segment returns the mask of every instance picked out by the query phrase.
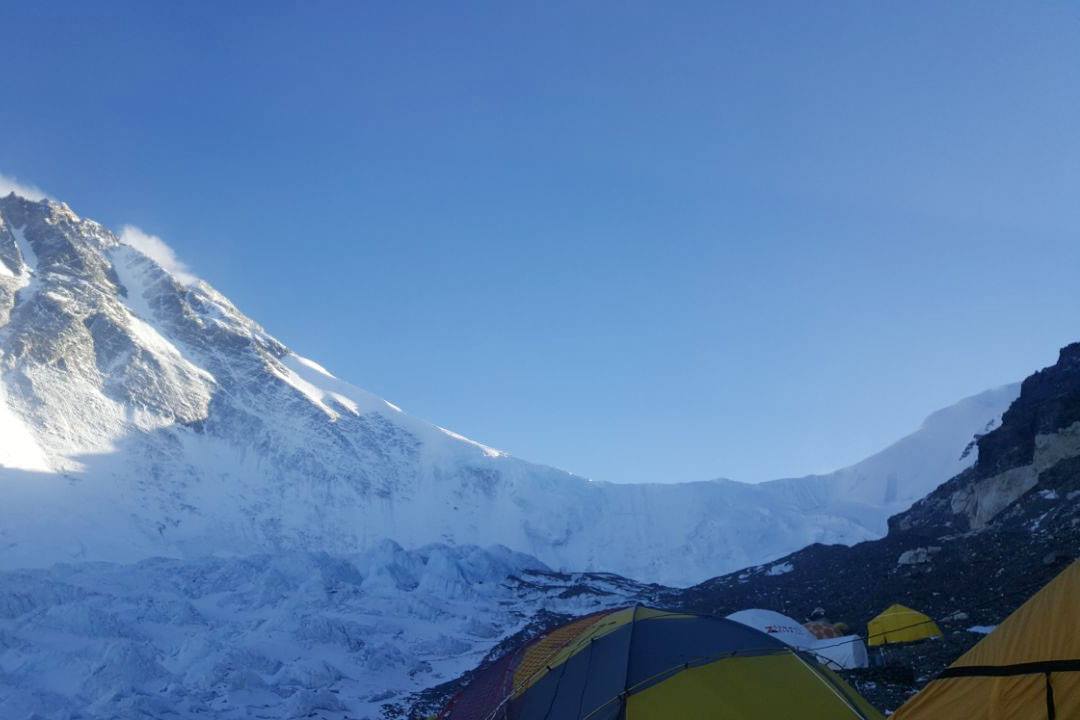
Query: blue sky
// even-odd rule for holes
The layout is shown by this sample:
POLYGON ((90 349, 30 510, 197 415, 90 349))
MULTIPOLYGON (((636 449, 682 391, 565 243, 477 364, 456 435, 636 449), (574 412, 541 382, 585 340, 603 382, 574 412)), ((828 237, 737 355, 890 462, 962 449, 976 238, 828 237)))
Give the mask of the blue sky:
POLYGON ((0 118, 0 173, 33 183, 115 229, 129 222, 164 238, 188 265, 293 348, 418 415, 524 457, 611 481, 681 481, 725 476, 752 481, 829 469, 855 461, 913 429, 928 412, 991 386, 1014 381, 1055 360, 1057 347, 1080 338, 1080 9, 1069 3, 651 3, 60 3, 12 5, 4 13, 5 62, 0 118))

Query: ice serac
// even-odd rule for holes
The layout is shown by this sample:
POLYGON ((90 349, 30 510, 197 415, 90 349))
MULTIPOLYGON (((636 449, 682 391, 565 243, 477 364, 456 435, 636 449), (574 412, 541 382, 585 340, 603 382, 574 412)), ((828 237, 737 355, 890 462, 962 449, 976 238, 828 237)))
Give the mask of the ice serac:
POLYGON ((554 569, 610 571, 643 580, 680 584, 770 560, 812 542, 850 543, 879 536, 888 515, 906 507, 973 459, 960 457, 972 437, 997 418, 1016 394, 1014 386, 986 393, 933 416, 922 429, 874 458, 829 476, 751 485, 729 481, 636 485, 593 482, 551 467, 530 463, 410 416, 390 403, 344 381, 282 344, 206 283, 174 275, 100 225, 79 217, 62 203, 10 196, 0 200, 0 471, 0 568, 33 567, 74 559, 136 561, 150 556, 193 557, 287 550, 347 553, 368 550, 389 537, 407 549, 428 544, 498 544, 535 556, 554 569))

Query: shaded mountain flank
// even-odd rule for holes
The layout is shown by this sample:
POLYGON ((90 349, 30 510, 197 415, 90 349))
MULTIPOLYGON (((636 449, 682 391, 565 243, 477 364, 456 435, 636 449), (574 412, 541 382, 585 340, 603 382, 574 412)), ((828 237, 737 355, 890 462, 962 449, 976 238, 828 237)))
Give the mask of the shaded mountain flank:
MULTIPOLYGON (((853 632, 865 634, 867 621, 895 601, 924 611, 937 621, 945 637, 871 651, 874 667, 844 673, 870 701, 883 711, 893 710, 983 636, 979 630, 999 623, 1080 554, 1080 342, 1062 348, 1058 361, 1024 380, 1019 397, 1005 413, 1000 426, 977 439, 978 461, 902 513, 890 518, 887 537, 850 546, 814 544, 767 564, 724 575, 685 589, 655 588, 657 600, 668 608, 718 615, 754 607, 772 609, 802 620, 823 614, 833 622, 845 622, 853 632)), ((411 717, 421 717, 439 707, 469 676, 416 697, 411 717)), ((548 612, 519 634, 501 643, 488 656, 493 660, 506 649, 568 619, 548 612)))

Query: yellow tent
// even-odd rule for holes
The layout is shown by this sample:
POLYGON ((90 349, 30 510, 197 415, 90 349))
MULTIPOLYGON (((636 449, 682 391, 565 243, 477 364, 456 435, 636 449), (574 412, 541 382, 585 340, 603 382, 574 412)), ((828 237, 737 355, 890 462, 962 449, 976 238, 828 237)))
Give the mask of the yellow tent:
POLYGON ((961 657, 898 710, 891 720, 1047 720, 1080 718, 1080 562, 1075 562, 1018 609, 990 634, 961 657))
POLYGON ((873 646, 888 644, 912 642, 932 637, 940 637, 942 633, 934 621, 925 614, 899 604, 894 604, 868 622, 868 645, 873 646))

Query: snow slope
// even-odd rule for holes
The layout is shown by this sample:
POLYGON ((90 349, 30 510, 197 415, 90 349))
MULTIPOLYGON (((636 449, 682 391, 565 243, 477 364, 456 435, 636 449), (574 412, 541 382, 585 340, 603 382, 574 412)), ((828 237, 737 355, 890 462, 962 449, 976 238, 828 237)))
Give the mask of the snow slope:
POLYGON ((933 415, 921 429, 875 457, 832 475, 751 485, 726 480, 680 484, 617 484, 593 482, 557 469, 527 462, 410 416, 386 401, 351 385, 283 345, 206 283, 178 278, 98 224, 78 217, 62 202, 32 202, 13 195, 0 199, 0 263, 11 272, 0 275, 0 568, 36 567, 79 559, 131 562, 154 556, 193 558, 287 551, 359 552, 390 538, 404 546, 498 544, 530 554, 555 569, 608 571, 643 580, 682 585, 776 558, 813 542, 852 543, 882 535, 887 518, 974 460, 961 454, 973 435, 994 421, 1017 393, 1013 386, 982 394, 933 415))

